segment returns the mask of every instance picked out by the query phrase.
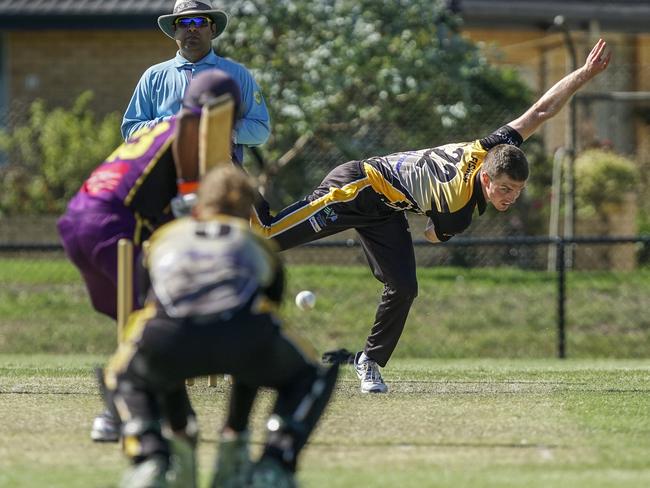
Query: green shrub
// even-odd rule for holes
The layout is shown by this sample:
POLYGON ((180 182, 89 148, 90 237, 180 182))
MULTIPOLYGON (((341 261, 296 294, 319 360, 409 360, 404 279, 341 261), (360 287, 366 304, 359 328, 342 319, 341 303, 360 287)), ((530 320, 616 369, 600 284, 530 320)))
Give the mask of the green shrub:
POLYGON ((53 214, 62 212, 68 200, 74 195, 93 168, 100 164, 121 141, 119 129, 120 115, 113 112, 99 121, 88 107, 93 95, 88 90, 81 94, 69 109, 58 107, 49 111, 42 100, 35 100, 30 107, 28 121, 10 131, 0 131, 0 149, 8 155, 9 162, 0 168, 0 215, 23 214, 53 214))
POLYGON ((594 149, 583 152, 576 160, 576 199, 579 213, 585 216, 606 216, 608 206, 622 204, 625 196, 636 191, 637 187, 637 166, 634 161, 612 152, 598 149, 594 149))

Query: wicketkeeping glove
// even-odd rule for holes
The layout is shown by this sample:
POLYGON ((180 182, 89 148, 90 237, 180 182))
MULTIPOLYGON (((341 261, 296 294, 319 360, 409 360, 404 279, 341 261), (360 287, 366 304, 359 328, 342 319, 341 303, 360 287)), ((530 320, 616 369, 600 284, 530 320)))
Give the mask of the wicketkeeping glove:
POLYGON ((322 362, 325 364, 352 364, 354 361, 354 353, 351 352, 344 348, 342 349, 327 351, 322 355, 322 362))
POLYGON ((175 197, 171 200, 171 207, 173 215, 177 218, 187 217, 191 215, 192 209, 195 205, 198 199, 196 193, 187 193, 189 194, 179 195, 175 197))

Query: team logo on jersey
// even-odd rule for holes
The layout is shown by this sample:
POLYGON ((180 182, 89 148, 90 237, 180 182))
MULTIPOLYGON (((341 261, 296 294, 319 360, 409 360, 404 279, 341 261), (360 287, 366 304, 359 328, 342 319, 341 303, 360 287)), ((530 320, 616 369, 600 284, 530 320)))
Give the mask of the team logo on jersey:
POLYGON ((319 232, 322 231, 322 227, 319 224, 315 216, 313 216, 308 219, 308 220, 315 232, 319 232))
POLYGON ((478 159, 476 156, 472 155, 470 160, 468 163, 467 168, 464 173, 463 177, 463 181, 466 183, 469 181, 470 177, 473 173, 476 168, 478 164, 478 159))
POLYGON ((82 191, 90 195, 96 195, 103 192, 111 192, 115 190, 121 181, 123 177, 127 172, 129 168, 129 164, 125 162, 118 162, 113 164, 104 164, 97 168, 86 181, 82 187, 82 191))
POLYGON ((325 216, 325 221, 335 222, 338 218, 338 217, 334 210, 329 207, 324 207, 323 212, 325 216))
POLYGON ((334 210, 329 207, 326 207, 308 219, 309 223, 316 232, 321 232, 329 223, 334 222, 338 219, 338 216, 334 210))
POLYGON ((262 96, 261 92, 255 90, 254 95, 255 102, 259 105, 262 103, 262 96))

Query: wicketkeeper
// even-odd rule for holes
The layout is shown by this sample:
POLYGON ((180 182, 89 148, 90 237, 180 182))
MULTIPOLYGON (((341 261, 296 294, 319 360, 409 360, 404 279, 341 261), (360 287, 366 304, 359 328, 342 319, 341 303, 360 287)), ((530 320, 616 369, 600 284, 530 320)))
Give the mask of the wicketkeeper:
MULTIPOLYGON (((139 261, 141 245, 157 227, 173 219, 170 203, 177 195, 193 191, 191 181, 178 183, 180 160, 188 167, 192 165, 197 171, 199 121, 202 106, 218 96, 230 95, 234 101, 236 118, 240 102, 239 88, 230 76, 219 70, 201 72, 192 82, 183 99, 183 107, 177 116, 141 130, 120 146, 102 163, 92 173, 69 203, 66 212, 58 221, 58 229, 67 255, 80 271, 95 310, 116 320, 117 310, 117 242, 124 237, 134 242, 134 262, 139 261)), ((90 437, 96 441, 117 441, 119 437, 118 424, 108 411, 95 418, 90 437)), ((134 285, 134 303, 137 303, 138 287, 134 285)))
POLYGON ((184 382, 186 378, 214 374, 230 374, 233 379, 228 415, 221 434, 218 461, 211 487, 291 487, 298 456, 327 404, 336 381, 338 366, 324 368, 282 330, 277 314, 284 288, 283 265, 268 242, 250 230, 249 221, 252 206, 257 194, 246 175, 233 167, 218 167, 203 177, 192 217, 180 219, 164 226, 154 233, 145 259, 151 290, 146 308, 133 314, 126 331, 127 340, 110 360, 104 376, 109 406, 116 408, 123 423, 123 443, 125 452, 134 465, 123 481, 127 487, 169 486, 190 487, 195 485, 193 448, 196 438, 193 416, 184 382), (260 460, 251 468, 248 452, 248 421, 259 386, 277 390, 278 396, 268 423, 268 437, 260 460), (166 436, 163 431, 169 412, 188 416, 185 425, 175 425, 174 435, 166 436), (168 438, 175 440, 172 449, 168 438))

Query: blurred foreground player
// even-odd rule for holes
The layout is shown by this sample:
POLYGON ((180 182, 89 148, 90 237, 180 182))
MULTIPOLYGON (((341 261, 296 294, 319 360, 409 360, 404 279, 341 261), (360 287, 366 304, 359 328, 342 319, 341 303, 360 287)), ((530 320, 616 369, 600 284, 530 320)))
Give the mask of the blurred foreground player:
POLYGON ((268 242, 250 230, 249 221, 252 206, 257 194, 246 175, 233 167, 220 167, 211 171, 203 178, 192 217, 183 218, 162 227, 151 238, 145 266, 152 287, 145 308, 132 314, 126 331, 127 339, 109 362, 104 375, 108 405, 115 406, 123 423, 123 448, 133 464, 122 485, 132 487, 195 486, 195 471, 191 445, 196 439, 192 412, 184 382, 186 378, 214 374, 230 374, 233 380, 227 419, 221 433, 218 461, 211 487, 293 487, 297 458, 326 406, 336 381, 338 365, 325 368, 307 357, 307 352, 282 332, 276 313, 283 295, 284 277, 282 264, 268 242), (268 436, 261 459, 251 467, 248 455, 248 421, 258 387, 277 389, 278 396, 268 423, 268 436), (173 436, 162 433, 168 414, 178 418, 181 413, 189 419, 185 426, 176 422, 173 436), (170 450, 169 437, 176 445, 170 450))
MULTIPOLYGON (((67 255, 80 271, 95 310, 116 320, 117 310, 117 242, 124 237, 134 242, 134 260, 139 260, 141 243, 159 226, 173 219, 170 204, 177 196, 194 190, 198 173, 198 142, 199 124, 202 106, 223 95, 233 97, 236 115, 240 102, 239 88, 230 76, 220 70, 210 70, 201 73, 195 77, 185 95, 182 108, 176 116, 140 130, 118 148, 101 164, 95 169, 69 203, 66 212, 58 221, 58 230, 67 255), (185 181, 179 182, 177 175, 181 174, 181 164, 185 181)), ((95 419, 90 435, 94 441, 115 442, 119 439, 118 423, 107 411, 95 419)), ((134 286, 134 303, 137 303, 138 286, 134 286)))

